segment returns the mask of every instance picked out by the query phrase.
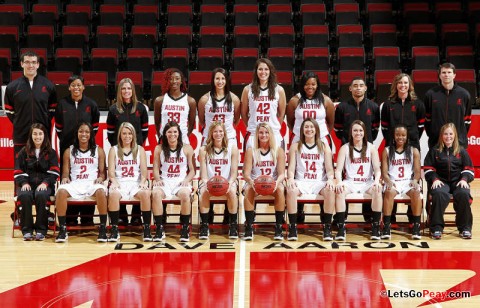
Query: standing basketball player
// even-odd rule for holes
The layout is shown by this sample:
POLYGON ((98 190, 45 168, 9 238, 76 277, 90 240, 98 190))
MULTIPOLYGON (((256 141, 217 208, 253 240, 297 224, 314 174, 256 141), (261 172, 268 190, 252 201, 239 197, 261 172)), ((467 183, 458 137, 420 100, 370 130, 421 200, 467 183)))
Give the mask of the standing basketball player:
POLYGON ((280 133, 281 125, 285 116, 286 100, 285 92, 282 86, 277 84, 276 73, 275 67, 269 59, 261 58, 256 61, 252 82, 243 89, 241 100, 241 113, 242 119, 247 127, 247 135, 245 136, 244 149, 253 146, 254 141, 253 137, 256 131, 257 125, 261 123, 267 123, 271 128, 274 134, 270 137, 277 139, 275 141, 278 146, 284 148, 283 139, 280 133))

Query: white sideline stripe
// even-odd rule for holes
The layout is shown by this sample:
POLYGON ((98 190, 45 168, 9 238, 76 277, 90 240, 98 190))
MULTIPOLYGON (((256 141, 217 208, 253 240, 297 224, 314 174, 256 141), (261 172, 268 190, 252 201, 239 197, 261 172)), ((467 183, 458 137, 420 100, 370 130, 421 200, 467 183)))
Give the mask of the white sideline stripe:
POLYGON ((245 254, 246 256, 245 242, 242 238, 240 241, 240 249, 239 276, 239 281, 238 286, 239 284, 238 299, 238 307, 240 308, 244 308, 245 306, 245 277, 246 269, 245 254))

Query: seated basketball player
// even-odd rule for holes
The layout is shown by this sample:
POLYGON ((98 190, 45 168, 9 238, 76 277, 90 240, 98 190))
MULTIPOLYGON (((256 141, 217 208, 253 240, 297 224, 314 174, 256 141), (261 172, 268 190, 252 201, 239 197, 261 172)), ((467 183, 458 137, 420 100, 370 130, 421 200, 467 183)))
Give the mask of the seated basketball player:
POLYGON ((341 147, 338 154, 335 175, 338 182, 336 188, 336 211, 338 215, 338 231, 334 240, 346 240, 345 217, 346 204, 345 199, 347 194, 352 193, 365 193, 371 195, 371 206, 373 213, 371 240, 380 240, 380 222, 382 206, 382 188, 380 182, 381 171, 380 166, 380 162, 377 148, 366 140, 365 124, 359 120, 352 121, 349 134, 349 141, 341 147))
POLYGON ((410 196, 414 225, 413 223, 412 239, 421 239, 420 228, 420 219, 422 208, 422 201, 420 197, 420 190, 419 181, 421 177, 420 152, 417 148, 413 147, 409 144, 409 137, 407 127, 403 124, 398 124, 394 129, 394 134, 393 145, 385 147, 382 156, 382 177, 384 181, 383 218, 384 226, 381 237, 383 239, 391 239, 391 218, 395 195, 404 194, 410 196))
POLYGON ((292 144, 289 153, 289 165, 287 173, 287 198, 286 200, 290 226, 289 227, 288 240, 297 240, 296 213, 297 215, 297 196, 304 194, 321 194, 324 198, 324 225, 323 240, 332 240, 331 231, 331 222, 335 205, 335 190, 332 154, 329 146, 320 140, 320 129, 318 123, 313 118, 307 118, 302 122, 299 132, 299 141, 292 144))
POLYGON ((68 238, 66 223, 67 199, 70 197, 80 200, 86 197, 95 196, 97 203, 100 220, 99 234, 97 240, 99 242, 107 242, 106 226, 107 216, 107 209, 106 188, 103 183, 105 180, 105 155, 104 150, 95 144, 95 136, 92 125, 87 122, 80 122, 74 135, 74 143, 64 151, 63 157, 62 176, 61 183, 56 194, 56 207, 58 215, 59 227, 59 232, 55 242, 65 242, 68 238))
POLYGON ((108 207, 111 220, 111 226, 109 241, 115 242, 119 240, 120 236, 118 228, 120 200, 129 200, 136 199, 140 200, 140 207, 142 212, 144 232, 143 237, 143 241, 152 241, 152 237, 150 233, 151 218, 150 191, 147 179, 148 174, 146 156, 144 148, 137 144, 135 129, 131 123, 127 122, 123 122, 119 127, 117 139, 118 143, 110 149, 108 159, 108 174, 110 182, 108 201, 108 207))
POLYGON ((184 144, 181 130, 179 124, 173 121, 165 123, 161 138, 161 143, 156 146, 154 153, 153 175, 154 177, 152 195, 152 201, 154 214, 154 218, 157 229, 154 241, 161 241, 165 237, 162 225, 163 215, 162 199, 173 196, 177 196, 181 202, 180 220, 181 224, 180 242, 189 242, 189 230, 191 210, 191 204, 190 197, 192 190, 192 180, 195 174, 194 150, 189 144, 184 144))
POLYGON ((283 182, 285 177, 285 154, 283 149, 276 143, 276 139, 270 126, 266 123, 260 123, 256 129, 253 147, 249 147, 246 152, 244 161, 243 172, 245 182, 244 189, 244 204, 246 221, 244 239, 249 240, 253 239, 254 204, 254 199, 257 194, 254 181, 258 177, 264 175, 271 176, 275 181, 276 186, 272 196, 274 197, 275 217, 276 221, 274 239, 279 240, 283 240, 283 234, 282 225, 284 220, 285 202, 284 186, 283 182))
POLYGON ((208 239, 209 233, 208 219, 210 207, 210 195, 206 183, 215 176, 221 176, 228 180, 229 186, 226 196, 229 215, 229 238, 234 239, 238 238, 237 213, 238 198, 237 193, 238 189, 237 184, 239 154, 237 146, 233 139, 228 139, 226 132, 225 125, 221 122, 212 122, 209 128, 205 146, 200 149, 200 174, 201 182, 199 185, 200 196, 199 201, 201 222, 199 236, 200 239, 208 239))

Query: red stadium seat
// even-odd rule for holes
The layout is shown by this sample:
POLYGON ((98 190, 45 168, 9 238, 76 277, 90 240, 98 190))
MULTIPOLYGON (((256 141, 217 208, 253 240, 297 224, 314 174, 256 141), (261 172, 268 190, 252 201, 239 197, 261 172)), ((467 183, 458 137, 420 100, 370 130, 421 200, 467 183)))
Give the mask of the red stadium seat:
POLYGON ((134 25, 139 26, 153 26, 157 27, 159 19, 159 10, 157 5, 143 5, 137 4, 133 6, 134 25))
POLYGON ((373 58, 374 66, 375 70, 392 70, 399 69, 400 61, 400 51, 398 47, 373 47, 373 58))
POLYGON ((224 63, 224 52, 222 48, 199 48, 197 51, 197 60, 198 70, 204 71, 212 70, 219 67, 223 67, 224 63))
POLYGON ((89 97, 96 101, 98 106, 102 110, 107 110, 109 106, 108 101, 108 97, 107 93, 108 87, 108 73, 104 71, 84 71, 82 75, 84 79, 84 85, 85 87, 84 94, 89 97))
POLYGON ((189 50, 186 48, 162 48, 162 69, 165 70, 169 68, 176 68, 180 70, 186 76, 187 76, 189 64, 189 50))
POLYGON ((82 49, 76 48, 57 48, 55 55, 55 69, 58 71, 69 71, 75 74, 79 75, 83 68, 83 54, 82 49))
POLYGON ((273 26, 275 25, 277 26, 284 25, 282 26, 291 25, 292 21, 291 22, 292 16, 292 9, 290 4, 268 4, 267 6, 267 10, 266 12, 269 26, 273 26))
POLYGON ((234 71, 252 71, 254 67, 255 63, 259 56, 259 52, 258 48, 233 48, 232 54, 233 68, 234 71))
POLYGON ((329 31, 327 25, 315 25, 311 26, 307 25, 303 27, 304 47, 329 47, 329 31))
POLYGON ((326 48, 318 48, 315 47, 311 48, 303 48, 303 66, 304 70, 321 71, 327 71, 330 67, 329 63, 330 57, 329 49, 325 47, 326 48))
POLYGON ((237 48, 259 48, 259 42, 260 34, 258 26, 234 26, 234 46, 237 48))
POLYGON ((326 11, 325 4, 321 3, 318 3, 314 4, 302 4, 300 7, 300 12, 303 26, 312 25, 324 25, 325 23, 326 15, 326 11))
POLYGON ((154 54, 153 49, 149 48, 130 48, 127 50, 126 65, 126 69, 130 71, 139 71, 143 73, 143 78, 142 82, 150 82, 153 69, 154 59, 154 54))

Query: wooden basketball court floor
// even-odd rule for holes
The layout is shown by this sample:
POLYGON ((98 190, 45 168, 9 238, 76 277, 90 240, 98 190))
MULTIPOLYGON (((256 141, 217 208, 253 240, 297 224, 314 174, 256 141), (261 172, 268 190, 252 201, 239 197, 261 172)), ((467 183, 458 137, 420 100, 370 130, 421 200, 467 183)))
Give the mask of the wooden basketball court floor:
MULTIPOLYGON (((121 232, 121 243, 96 243, 96 232, 71 232, 68 242, 64 244, 55 243, 52 231, 44 242, 23 242, 20 230, 15 231, 15 238, 11 238, 12 226, 10 215, 13 207, 11 182, 0 182, 0 199, 5 201, 0 206, 0 306, 7 307, 324 307, 480 307, 480 254, 480 227, 478 221, 480 217, 480 183, 474 182, 472 186, 474 224, 472 240, 461 240, 453 224, 446 227, 442 240, 432 240, 427 231, 420 241, 411 241, 405 223, 393 232, 391 240, 369 241, 369 226, 355 223, 360 217, 348 217, 352 222, 347 230, 347 242, 323 242, 320 226, 312 224, 300 231, 298 242, 273 241, 273 225, 258 226, 253 241, 229 240, 226 229, 215 227, 208 241, 198 241, 198 220, 195 200, 193 217, 194 225, 190 242, 186 244, 179 243, 179 229, 168 228, 166 241, 161 243, 143 243, 139 229, 121 232)), ((318 211, 318 207, 307 206, 307 211, 318 211)), ((319 221, 316 217, 308 217, 308 221, 319 221)), ((399 216, 399 221, 405 221, 405 216, 399 216)), ((268 207, 258 211, 272 211, 268 207)), ((447 216, 451 222, 455 217, 447 216)))

